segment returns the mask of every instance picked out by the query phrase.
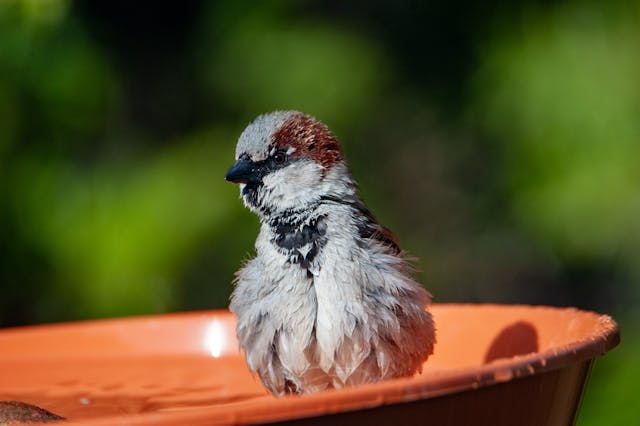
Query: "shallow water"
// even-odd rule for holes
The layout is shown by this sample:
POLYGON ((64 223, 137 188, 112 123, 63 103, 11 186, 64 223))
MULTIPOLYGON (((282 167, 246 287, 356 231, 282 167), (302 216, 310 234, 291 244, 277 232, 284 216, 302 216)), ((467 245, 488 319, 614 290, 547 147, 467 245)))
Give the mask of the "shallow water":
POLYGON ((260 398, 272 398, 265 391, 258 379, 249 375, 243 360, 238 357, 224 357, 216 359, 199 356, 163 356, 127 359, 59 360, 38 362, 17 360, 2 363, 0 367, 0 400, 16 400, 42 407, 66 418, 77 419, 148 412, 171 411, 197 407, 239 405, 260 398))

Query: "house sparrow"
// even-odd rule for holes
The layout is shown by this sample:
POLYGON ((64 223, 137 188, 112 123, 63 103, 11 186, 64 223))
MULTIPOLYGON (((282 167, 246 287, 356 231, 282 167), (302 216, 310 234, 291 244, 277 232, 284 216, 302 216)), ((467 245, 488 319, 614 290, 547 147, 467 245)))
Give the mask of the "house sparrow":
POLYGON ((243 203, 260 217, 261 229, 255 244, 257 255, 237 272, 230 307, 237 316, 237 334, 250 371, 258 373, 265 386, 275 395, 307 393, 413 375, 433 351, 435 333, 432 318, 426 307, 430 300, 430 294, 410 276, 410 269, 393 234, 378 223, 357 193, 357 186, 348 170, 340 144, 326 126, 312 117, 296 111, 275 111, 256 118, 241 134, 236 147, 236 161, 226 174, 225 180, 239 184, 243 203))

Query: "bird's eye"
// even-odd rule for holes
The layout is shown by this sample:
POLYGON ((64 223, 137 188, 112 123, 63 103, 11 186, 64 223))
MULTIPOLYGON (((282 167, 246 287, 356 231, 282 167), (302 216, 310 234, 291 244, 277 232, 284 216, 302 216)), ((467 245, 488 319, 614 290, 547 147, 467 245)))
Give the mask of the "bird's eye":
POLYGON ((286 157, 285 153, 281 152, 276 152, 273 157, 274 162, 277 164, 283 164, 285 161, 286 157))

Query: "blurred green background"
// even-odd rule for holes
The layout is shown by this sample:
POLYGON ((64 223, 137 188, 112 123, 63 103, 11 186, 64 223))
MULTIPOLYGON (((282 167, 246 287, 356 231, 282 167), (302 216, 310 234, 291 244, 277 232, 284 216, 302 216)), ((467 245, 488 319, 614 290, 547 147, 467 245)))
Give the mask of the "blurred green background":
POLYGON ((638 421, 637 394, 640 389, 640 111, 640 1, 520 1, 505 3, 390 1, 235 1, 138 4, 58 0, 1 0, 0 11, 0 326, 7 326, 79 319, 226 307, 234 272, 251 253, 258 226, 257 219, 240 204, 237 187, 223 181, 239 133, 254 116, 275 109, 300 109, 325 121, 341 140, 364 197, 382 222, 394 230, 407 250, 419 259, 420 278, 440 302, 457 301, 569 305, 610 313, 622 324, 623 345, 595 364, 578 425, 630 425, 638 421))

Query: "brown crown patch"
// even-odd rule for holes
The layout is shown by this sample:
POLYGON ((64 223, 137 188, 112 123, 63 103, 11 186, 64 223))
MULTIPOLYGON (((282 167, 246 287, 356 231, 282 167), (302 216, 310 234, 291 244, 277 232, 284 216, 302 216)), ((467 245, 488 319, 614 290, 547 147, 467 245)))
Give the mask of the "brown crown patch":
POLYGON ((275 147, 285 149, 294 148, 295 152, 291 154, 294 157, 305 155, 320 164, 326 169, 330 169, 336 162, 343 159, 343 154, 339 143, 335 137, 324 124, 311 117, 301 113, 295 113, 273 134, 273 140, 275 147))

